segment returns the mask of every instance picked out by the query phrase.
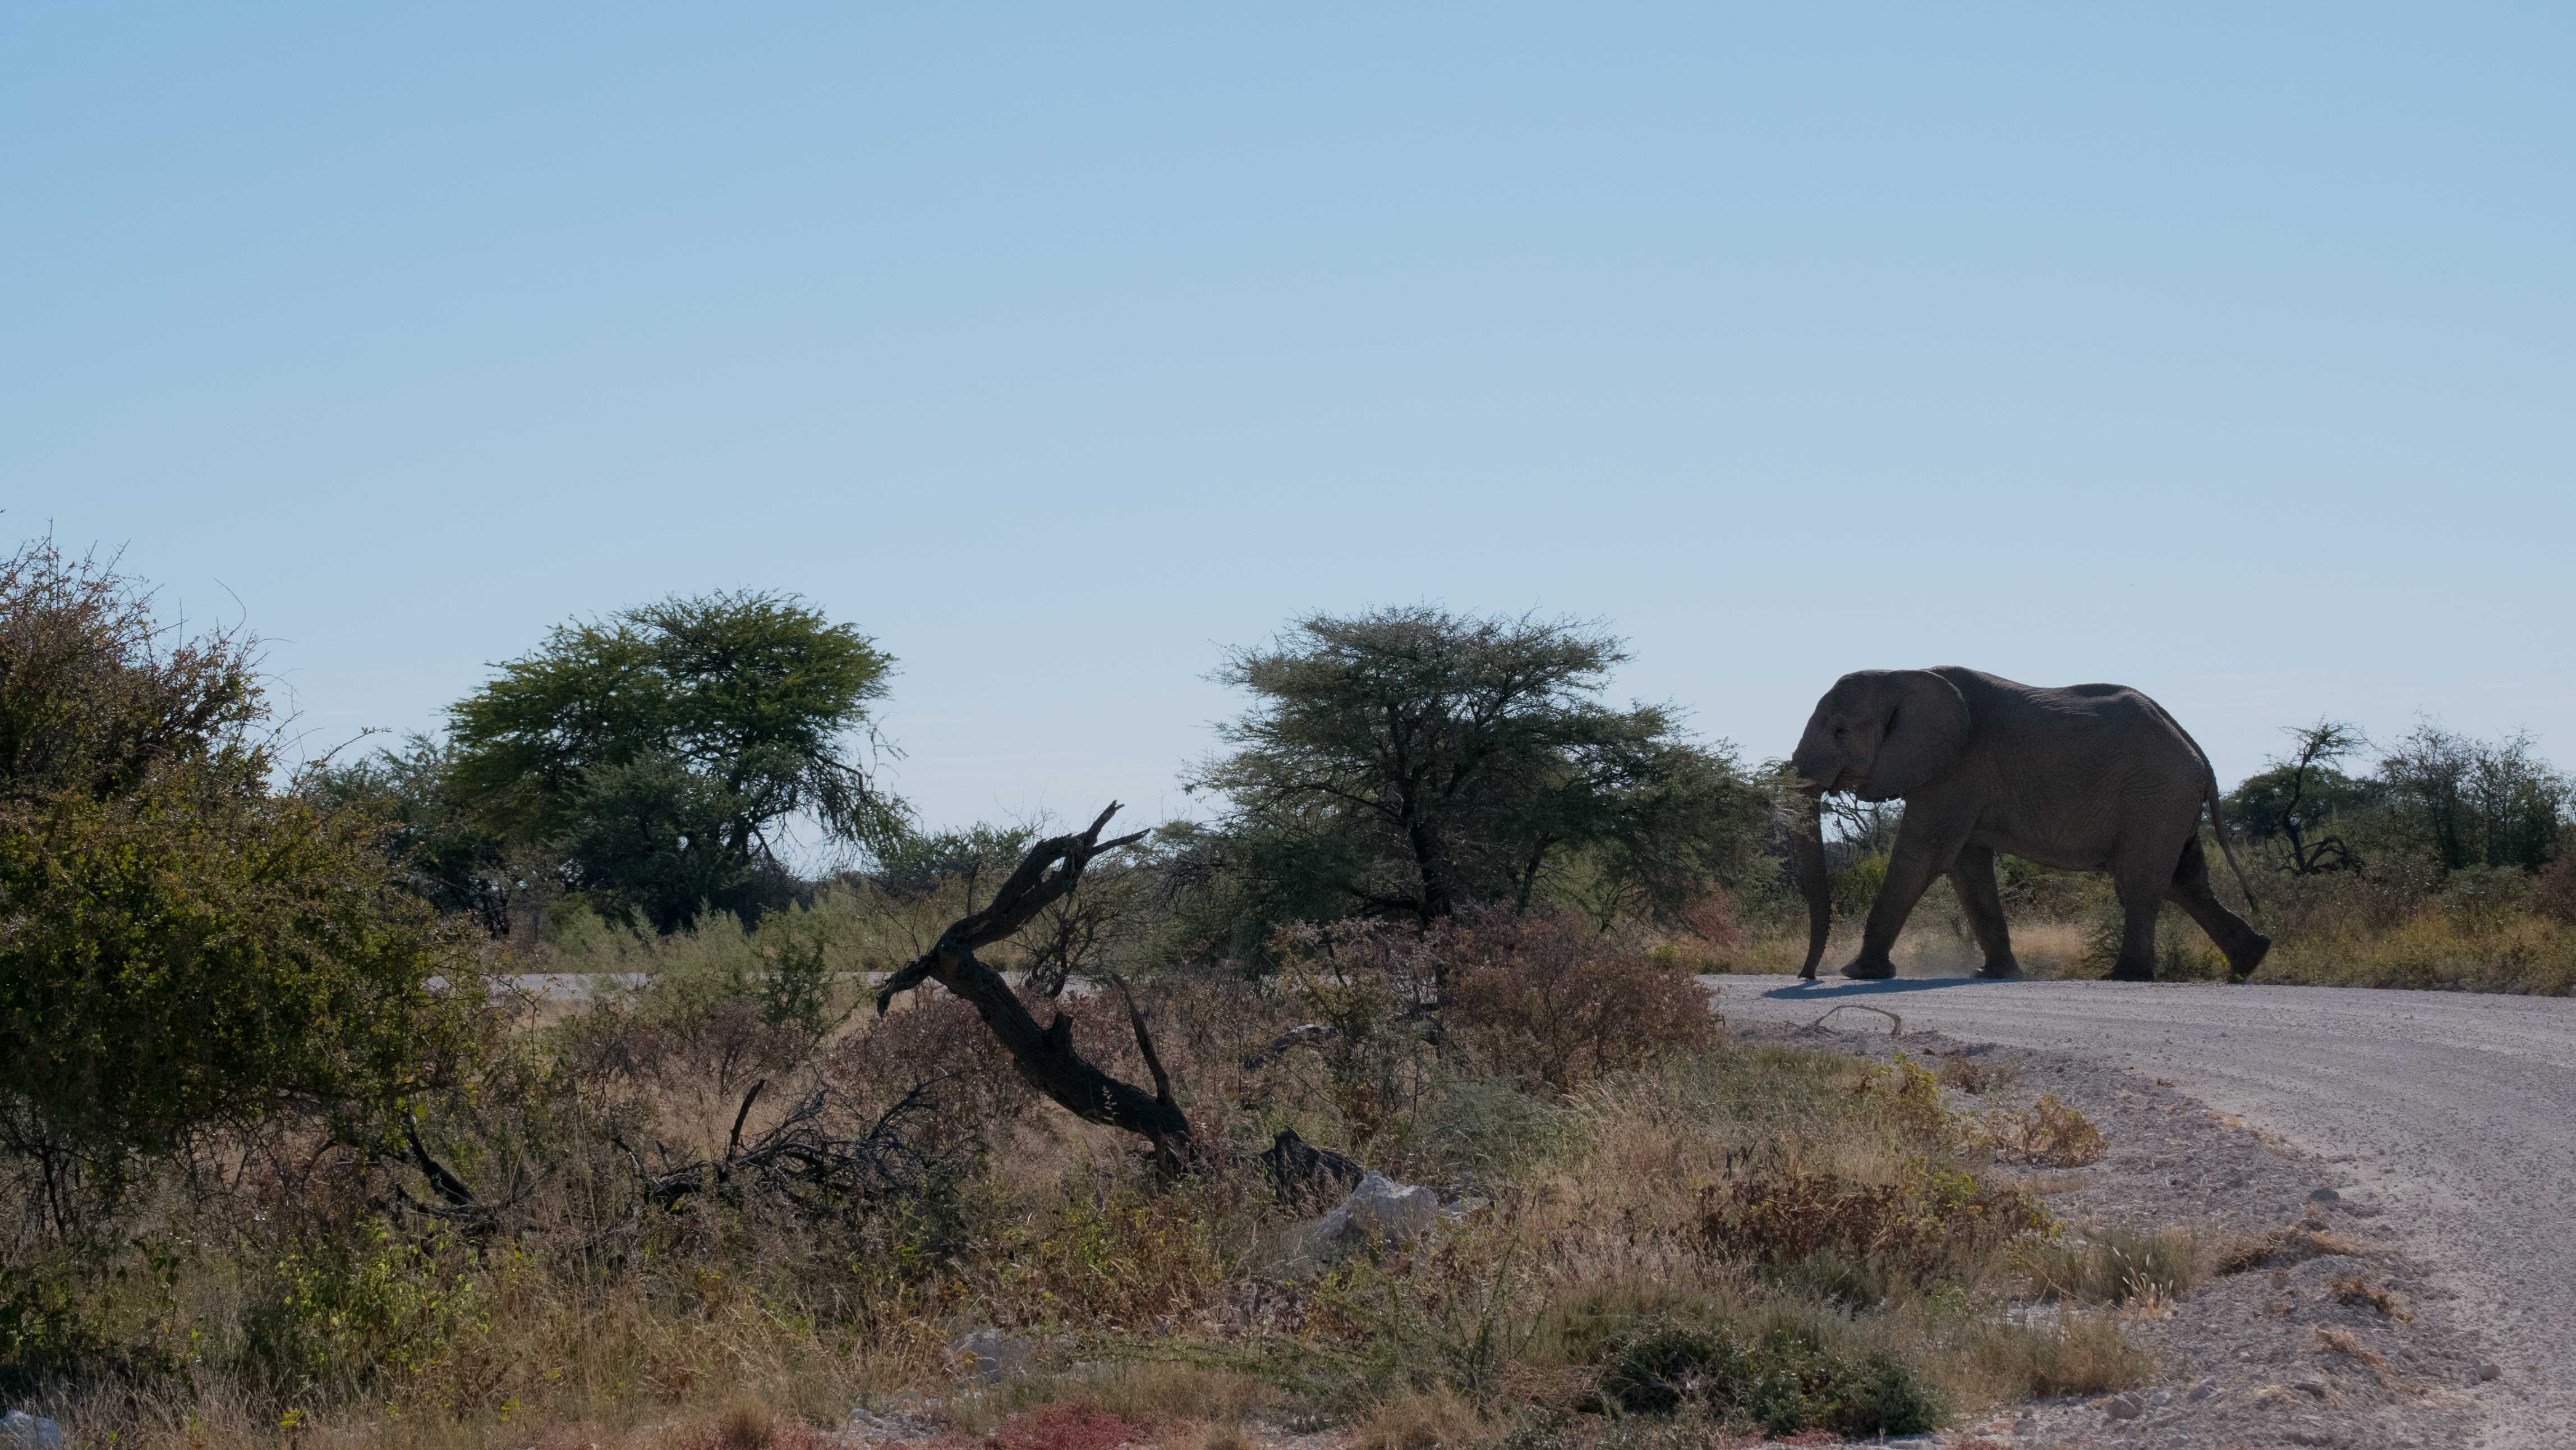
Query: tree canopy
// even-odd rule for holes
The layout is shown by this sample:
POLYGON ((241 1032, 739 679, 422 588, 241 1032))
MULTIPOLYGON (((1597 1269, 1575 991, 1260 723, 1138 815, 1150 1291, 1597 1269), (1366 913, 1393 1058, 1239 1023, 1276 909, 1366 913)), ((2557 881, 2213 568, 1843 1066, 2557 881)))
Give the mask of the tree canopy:
POLYGON ((2347 723, 2323 721, 2289 730, 2296 749, 2241 783, 2224 801, 2229 822, 2259 840, 2280 840, 2290 870, 2301 874, 2363 864, 2363 858, 2393 853, 2421 860, 2443 872, 2479 867, 2535 871, 2556 858, 2576 791, 2569 777, 2537 754, 2527 733, 2480 741, 2426 721, 2385 749, 2370 775, 2348 775, 2332 765, 2373 747, 2360 731, 2347 723))
POLYGON ((1301 620, 1272 642, 1234 652, 1216 677, 1254 697, 1248 710, 1219 730, 1230 751, 1203 764, 1188 783, 1227 802, 1217 846, 1257 918, 1275 921, 1389 914, 1427 923, 1476 901, 1524 908, 1580 871, 1641 910, 1665 911, 1750 866, 1766 802, 1724 748, 1690 740, 1670 707, 1642 704, 1616 710, 1598 700, 1609 670, 1626 658, 1616 638, 1579 622, 1464 616, 1420 605, 1301 620))
POLYGON ((2375 805, 2382 793, 2376 782, 2347 775, 2332 765, 2366 748, 2368 741, 2356 727, 2341 722, 2324 721, 2287 730, 2297 744, 2292 752, 2246 780, 2224 802, 2229 823, 2259 841, 2284 840, 2290 869, 2300 875, 2359 865, 2350 845, 2330 829, 2337 820, 2375 805))
POLYGON ((2495 741, 2478 741, 2424 722, 2390 748, 2378 771, 2402 839, 2449 870, 2478 865, 2536 870, 2554 858, 2572 792, 2570 778, 2537 755, 2528 734, 2517 733, 2495 741))
POLYGON ((879 845, 901 832, 902 805, 874 787, 860 754, 874 740, 868 708, 884 695, 893 661, 853 626, 835 624, 791 594, 735 592, 669 599, 590 622, 557 626, 537 650, 500 666, 498 677, 450 709, 452 748, 446 774, 457 803, 507 841, 543 846, 557 854, 564 882, 616 916, 639 914, 665 933, 691 924, 710 906, 754 919, 780 895, 779 830, 793 818, 811 819, 830 841, 879 845))

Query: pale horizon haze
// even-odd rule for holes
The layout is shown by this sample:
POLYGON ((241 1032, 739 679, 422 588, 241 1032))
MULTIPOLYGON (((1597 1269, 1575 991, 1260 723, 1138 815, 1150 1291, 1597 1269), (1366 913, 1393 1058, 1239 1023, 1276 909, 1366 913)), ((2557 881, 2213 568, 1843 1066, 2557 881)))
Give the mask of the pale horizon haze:
POLYGON ((559 621, 719 587, 795 591, 895 654, 887 781, 936 825, 1128 803, 1143 821, 1193 811, 1177 781, 1239 704, 1207 672, 1301 614, 1405 603, 1601 620, 1630 642, 1612 697, 1673 701, 1751 760, 1786 754, 1818 693, 1851 668, 1958 663, 2041 684, 2117 680, 2170 706, 2233 784, 2320 716, 2395 738, 2423 715, 2576 765, 2569 555, 2576 486, 2576 10, 2547 6, 1772 7, 210 6, 33 3, 0 11, 0 525, 114 553, 176 613, 247 622, 316 750, 370 727, 416 731, 559 621))

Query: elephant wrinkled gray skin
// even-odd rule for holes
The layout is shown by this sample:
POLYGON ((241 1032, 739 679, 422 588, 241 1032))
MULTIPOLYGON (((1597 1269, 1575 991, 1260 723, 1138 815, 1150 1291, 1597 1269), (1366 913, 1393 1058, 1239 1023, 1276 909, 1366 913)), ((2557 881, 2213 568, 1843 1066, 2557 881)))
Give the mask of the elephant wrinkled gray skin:
MULTIPOLYGON (((1849 790, 1866 802, 1903 798, 1906 807, 1882 887, 1867 919, 1862 949, 1842 974, 1867 980, 1894 976, 1889 953, 1909 913, 1936 876, 1949 875, 1984 957, 1983 977, 2018 977, 1993 871, 2000 851, 2053 868, 2109 872, 2126 919, 2114 979, 2152 980, 2155 924, 2161 903, 2174 900, 2210 935, 2240 979, 2253 971, 2272 944, 2213 896, 2198 830, 2204 804, 2218 822, 2218 790, 2213 770, 2197 744, 2163 708, 2137 690, 2105 683, 2042 689, 1956 666, 1920 670, 1865 670, 1843 676, 1820 701, 1790 761, 1807 807, 1789 837, 1810 911, 1810 947, 1801 977, 1814 978, 1830 925, 1829 885, 1819 831, 1822 794, 1849 790)), ((2219 843, 2241 887, 2247 884, 2220 827, 2219 843)))

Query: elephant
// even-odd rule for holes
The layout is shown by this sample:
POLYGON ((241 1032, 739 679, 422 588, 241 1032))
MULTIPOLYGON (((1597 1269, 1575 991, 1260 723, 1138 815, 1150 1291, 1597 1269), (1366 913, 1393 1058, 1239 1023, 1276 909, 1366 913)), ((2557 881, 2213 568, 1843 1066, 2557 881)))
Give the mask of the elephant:
MULTIPOLYGON (((2048 867, 2109 873, 2126 919, 2113 979, 2152 980, 2155 923, 2163 901, 2180 904, 2224 954, 2237 981, 2254 971, 2272 944, 2213 895, 2198 826, 2204 804, 2218 823, 2219 788, 2205 753, 2169 713, 2140 691, 2107 683, 2043 689, 1960 667, 1846 673, 1820 700, 1789 762, 1805 809, 1788 834, 1809 913, 1810 945, 1801 977, 1812 981, 1826 946, 1831 907, 1820 828, 1822 795, 1848 791, 1871 803, 1902 798, 1905 808, 1884 881, 1867 918, 1861 950, 1842 974, 1859 980, 1893 977, 1890 950, 1913 907, 1937 875, 1949 876, 1983 956, 1982 977, 2019 977, 1995 879, 1994 855, 2001 851, 2048 867)), ((2250 904, 2254 897, 2219 824, 2219 845, 2250 904)))

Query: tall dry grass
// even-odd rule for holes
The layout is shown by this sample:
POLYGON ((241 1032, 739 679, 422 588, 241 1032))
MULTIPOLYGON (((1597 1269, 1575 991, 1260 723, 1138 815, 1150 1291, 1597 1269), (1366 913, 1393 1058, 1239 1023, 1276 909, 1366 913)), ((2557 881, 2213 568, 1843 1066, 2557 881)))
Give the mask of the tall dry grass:
MULTIPOLYGON (((89 1443, 194 1449, 290 1443, 367 1450, 519 1450, 530 1445, 785 1446, 865 1405, 890 1414, 935 1398, 957 1428, 992 1433, 1060 1399, 1210 1450, 1262 1416, 1337 1423, 1396 1438, 1491 1438, 1552 1417, 1591 1415, 1657 1355, 1703 1356, 1708 1387, 1733 1363, 1812 1394, 1752 1403, 1701 1387, 1683 1409, 1713 1425, 1800 1425, 1848 1401, 1894 1417, 1960 1413, 2051 1387, 2111 1386, 2140 1371, 2117 1337, 2078 1315, 2045 1329, 2007 1322, 2014 1236, 2041 1220, 1985 1174, 1973 1133, 1932 1094, 1899 1114, 1850 1060, 1687 1034, 1562 1032, 1559 1017, 1696 991, 1648 942, 1544 931, 1526 942, 1490 933, 1435 965, 1474 1007, 1454 1032, 1409 1011, 1419 963, 1381 941, 1259 982, 1226 972, 1170 972, 1139 987, 1201 1136, 1240 1155, 1289 1127, 1466 1204, 1429 1244, 1382 1247, 1318 1274, 1294 1259, 1295 1225, 1308 1214, 1241 1170, 1162 1182, 1121 1137, 1076 1121, 1023 1090, 964 1005, 934 996, 876 1020, 842 978, 827 1012, 785 1011, 761 990, 759 937, 701 937, 670 947, 647 986, 495 1024, 490 1070, 473 1091, 420 1106, 422 1144, 476 1192, 476 1211, 446 1208, 402 1147, 340 1140, 321 1122, 278 1130, 251 1172, 222 1145, 150 1182, 114 1244, 12 1248, 0 1364, 15 1394, 89 1443), (832 1133, 889 1135, 887 1166, 823 1201, 749 1177, 658 1201, 674 1165, 718 1161, 811 1101, 832 1133), (992 1391, 961 1383, 951 1339, 992 1325, 1040 1346, 1032 1376, 992 1391), (1555 985, 1517 980, 1542 958, 1584 987, 1570 1006, 1555 985), (1830 1232, 1790 1232, 1807 1214, 1754 1211, 1782 1194, 1814 1208, 1830 1232), (1279 1048, 1289 1027, 1332 1025, 1279 1048)), ((1102 999, 1070 996, 1076 1039, 1114 1072, 1141 1075, 1131 1036, 1102 999)))
MULTIPOLYGON (((2258 905, 2237 908, 2275 942, 2255 982, 2560 995, 2576 992, 2576 863, 2560 863, 2537 876, 2507 869, 2472 868, 2445 875, 2422 863, 2398 858, 2362 870, 2299 876, 2252 866, 2258 905)), ((2105 976, 2118 948, 2121 917, 2102 877, 2065 876, 2005 908, 2016 958, 2033 978, 2105 976)), ((1947 887, 1937 886, 1920 903, 1892 953, 1902 976, 1960 975, 1978 970, 1982 958, 1947 887)), ((1804 918, 1776 902, 1771 911, 1748 913, 1749 927, 1725 970, 1795 972, 1805 952, 1804 918)), ((2164 980, 2227 980, 2225 959, 2179 908, 2168 904, 2160 913, 2156 937, 2157 976, 2164 980)), ((1857 953, 1859 922, 1838 918, 1828 949, 1827 969, 1857 953)))

